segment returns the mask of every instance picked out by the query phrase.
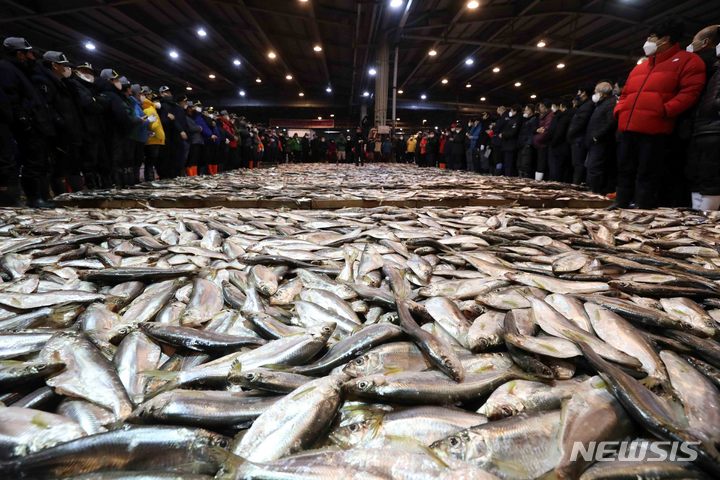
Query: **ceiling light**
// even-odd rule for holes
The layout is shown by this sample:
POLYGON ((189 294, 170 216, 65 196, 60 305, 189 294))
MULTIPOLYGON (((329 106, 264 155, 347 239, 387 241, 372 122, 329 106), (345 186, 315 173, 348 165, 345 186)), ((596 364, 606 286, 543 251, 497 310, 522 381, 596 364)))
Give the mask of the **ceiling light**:
POLYGON ((299 97, 303 97, 305 96, 304 92, 299 92, 299 97))
POLYGON ((202 28, 199 28, 197 31, 197 35, 202 38, 207 36, 207 32, 202 28))
POLYGON ((393 8, 398 8, 402 6, 403 5, 403 1, 401 0, 391 0, 390 3, 390 7, 393 8))
POLYGON ((427 123, 427 121, 428 120, 424 119, 422 121, 423 124, 427 123))
POLYGON ((289 81, 293 79, 293 76, 291 74, 287 74, 285 77, 287 81, 288 80, 289 81))
POLYGON ((537 44, 537 47, 540 48, 544 48, 546 46, 546 42, 544 40, 540 40, 537 44))
POLYGON ((326 89, 327 94, 328 93, 332 93, 332 89, 329 85, 326 89))
POLYGON ((401 88, 397 93, 401 95, 405 93, 404 92, 401 88))
POLYGON ((471 83, 467 83, 465 86, 466 88, 470 88, 472 87, 471 83))
POLYGON ((194 89, 189 85, 187 85, 186 88, 187 91, 191 91, 194 89))
POLYGON ((215 74, 210 74, 207 76, 211 79, 215 79, 216 78, 215 74))
POLYGON ((275 52, 273 51, 269 51, 267 57, 272 60, 275 59, 276 59, 277 56, 275 52))
POLYGON ((442 84, 446 84, 448 83, 448 79, 444 78, 441 81, 442 84))
POLYGON ((318 116, 317 118, 318 120, 322 120, 323 119, 322 116, 318 116))
POLYGON ((437 55, 437 51, 435 49, 431 49, 428 53, 429 56, 433 57, 437 55))
POLYGON ((522 83, 518 81, 518 83, 517 81, 514 85, 515 87, 519 87, 522 86, 522 83))
POLYGON ((364 92, 363 93, 363 97, 369 97, 370 95, 371 94, 367 91, 366 91, 364 92))
POLYGON ((331 113, 330 118, 334 118, 335 116, 336 115, 332 114, 331 113))
POLYGON ((91 42, 89 41, 85 43, 84 46, 86 49, 92 51, 96 49, 96 46, 91 42))
POLYGON ((309 1, 307 0, 300 0, 301 3, 306 3, 309 1))
POLYGON ((474 64, 474 60, 471 58, 469 58, 465 60, 465 64, 469 66, 470 66, 474 64))
POLYGON ((498 67, 494 67, 492 70, 493 73, 498 73, 500 72, 500 68, 498 67))
POLYGON ((244 97, 246 94, 245 90, 240 90, 239 93, 240 96, 244 97))
POLYGON ((178 52, 174 50, 172 50, 169 52, 169 56, 174 59, 177 59, 179 56, 178 52))
POLYGON ((475 0, 471 0, 473 1, 468 1, 467 6, 468 9, 476 9, 480 6, 479 1, 475 0))
POLYGON ((396 121, 400 121, 400 118, 396 118, 396 121))
POLYGON ((322 47, 319 45, 315 45, 313 48, 314 51, 316 52, 320 52, 322 51, 322 47))
POLYGON ((259 78, 256 78, 255 82, 259 84, 262 83, 262 79, 258 77, 259 78))
POLYGON ((435 126, 434 129, 437 130, 440 128, 437 126, 435 126))
POLYGON ((484 102, 486 101, 486 97, 482 97, 481 96, 480 101, 484 102))
POLYGON ((426 100, 427 99, 427 95, 426 94, 422 94, 420 98, 423 100, 426 100))
POLYGON ((375 76, 377 74, 377 70, 374 68, 370 68, 368 72, 370 76, 375 76))
POLYGON ((535 94, 533 94, 529 97, 532 99, 536 99, 537 97, 537 95, 535 94))
POLYGON ((233 63, 235 66, 239 66, 241 65, 241 61, 239 59, 235 59, 234 58, 233 63))
POLYGON ((565 64, 563 63, 558 63, 556 66, 557 69, 561 69, 565 68, 565 64))

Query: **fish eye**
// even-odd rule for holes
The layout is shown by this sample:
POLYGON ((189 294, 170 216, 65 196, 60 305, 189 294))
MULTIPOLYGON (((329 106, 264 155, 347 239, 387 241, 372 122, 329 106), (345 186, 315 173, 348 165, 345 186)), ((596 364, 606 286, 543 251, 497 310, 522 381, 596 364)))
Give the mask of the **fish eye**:
POLYGON ((364 365, 365 361, 366 360, 362 357, 360 357, 355 360, 355 364, 360 366, 364 365))
POLYGON ((48 364, 40 363, 41 364, 36 364, 35 367, 38 370, 43 370, 47 368, 48 368, 48 364))
POLYGON ((458 446, 461 442, 459 438, 455 436, 451 437, 448 440, 451 446, 454 447, 458 446))
POLYGON ((357 384, 358 388, 362 390, 369 388, 370 384, 369 382, 365 381, 359 381, 357 384))
POLYGON ((258 376, 254 373, 246 373, 244 377, 245 377, 246 380, 251 381, 255 380, 257 377, 258 376))
POLYGON ((359 428, 358 424, 350 424, 348 427, 351 432, 356 432, 360 429, 359 428))

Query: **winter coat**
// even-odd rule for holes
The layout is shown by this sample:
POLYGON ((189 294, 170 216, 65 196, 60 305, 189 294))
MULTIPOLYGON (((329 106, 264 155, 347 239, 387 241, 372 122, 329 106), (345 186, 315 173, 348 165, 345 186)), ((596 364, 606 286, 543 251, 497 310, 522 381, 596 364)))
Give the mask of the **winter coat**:
POLYGON ((627 131, 648 134, 669 134, 673 132, 675 120, 679 115, 693 106, 701 93, 705 82, 705 64, 699 56, 683 50, 676 44, 666 51, 652 56, 634 68, 629 75, 626 84, 614 110, 615 117, 618 122, 619 131, 623 132, 627 131))
POLYGON ((438 151, 439 145, 438 138, 434 136, 432 137, 428 137, 427 139, 426 150, 426 154, 429 155, 438 155, 438 151))
POLYGON ((299 153, 301 150, 301 143, 299 138, 297 137, 293 137, 288 140, 288 147, 289 151, 295 153, 299 153))
POLYGON ((188 140, 191 145, 203 145, 204 141, 202 133, 202 127, 198 125, 195 121, 196 116, 189 115, 185 118, 188 125, 188 129, 186 133, 188 134, 188 140))
POLYGON ((465 130, 462 129, 458 132, 453 132, 450 142, 450 152, 449 152, 451 156, 465 156, 467 138, 465 134, 465 130))
POLYGON ((482 123, 478 123, 478 124, 471 127, 469 133, 469 148, 474 151, 477 146, 480 135, 483 129, 482 123))
POLYGON ((533 115, 528 118, 523 118, 522 123, 518 137, 518 143, 517 141, 519 147, 526 146, 531 146, 533 141, 533 137, 538 127, 538 119, 536 115, 533 115))
POLYGON ((570 143, 573 143, 579 141, 584 141, 586 128, 595 106, 593 102, 588 98, 573 111, 569 124, 567 134, 567 138, 570 143))
POLYGON ((616 128, 616 122, 613 113, 616 103, 615 97, 602 98, 596 105, 588 123, 585 140, 586 146, 590 146, 595 143, 602 143, 614 139, 614 135, 616 128))
POLYGON ((420 148, 419 150, 421 155, 426 155, 427 151, 427 144, 428 140, 427 137, 423 137, 420 141, 420 148))
POLYGON ((31 78, 36 68, 24 66, 15 61, 7 60, 0 60, 0 87, 7 96, 13 120, 12 126, 17 130, 26 130, 34 127, 41 135, 50 136, 55 134, 54 124, 47 104, 32 83, 31 78))
POLYGON ((145 114, 139 99, 133 96, 132 95, 129 99, 133 107, 134 115, 144 121, 139 126, 134 127, 130 134, 130 138, 135 141, 145 144, 150 136, 150 122, 143 118, 145 114))
POLYGON ((225 139, 230 140, 227 144, 229 148, 234 149, 238 148, 238 144, 236 136, 235 129, 231 121, 227 119, 221 117, 219 120, 219 125, 225 139))
POLYGON ((500 134, 502 132, 505 123, 509 117, 508 116, 507 112, 502 115, 496 120, 495 125, 492 131, 493 133, 491 140, 491 145, 495 147, 500 147, 501 143, 500 134))
POLYGON ((389 155, 392 151, 392 142, 388 139, 386 139, 386 140, 382 142, 382 153, 385 155, 389 155))
POLYGON ((696 108, 693 126, 693 136, 704 135, 709 134, 720 135, 720 58, 714 64, 712 73, 700 98, 696 108))
POLYGON ((81 143, 83 136, 83 127, 74 91, 64 79, 59 79, 47 68, 39 67, 31 79, 38 89, 42 98, 48 106, 58 138, 71 143, 81 143))
POLYGON ((106 112, 105 124, 109 132, 118 137, 128 137, 133 128, 138 125, 142 124, 142 120, 135 115, 133 108, 129 101, 113 84, 106 80, 98 79, 98 87, 100 91, 100 95, 108 105, 106 112))
POLYGON ((572 112, 568 110, 564 111, 565 112, 558 110, 554 115, 553 122, 551 126, 551 134, 550 145, 553 147, 560 147, 567 143, 567 133, 572 116, 572 112))
POLYGON ((533 137, 533 145, 536 147, 543 147, 548 145, 550 141, 551 137, 551 128, 554 115, 553 111, 549 111, 543 116, 538 117, 538 128, 543 128, 545 129, 543 133, 535 133, 533 137))
POLYGON ((415 136, 411 136, 407 141, 406 150, 407 153, 414 153, 416 149, 417 144, 417 140, 415 136))
POLYGON ((156 120, 149 125, 150 133, 149 137, 146 143, 148 145, 165 145, 165 135, 159 115, 153 102, 146 98, 143 105, 144 114, 148 116, 155 116, 156 120))
POLYGON ((511 152, 516 150, 518 142, 518 138, 520 130, 520 121, 521 117, 516 113, 513 117, 508 116, 508 117, 504 123, 501 133, 501 151, 506 152, 511 152))
MULTIPOLYGON (((97 95, 97 89, 95 84, 87 82, 75 75, 68 80, 68 85, 73 89, 80 115, 81 120, 86 137, 92 138, 103 134, 104 128, 104 113, 108 106, 102 97, 97 95)), ((99 140, 95 137, 94 140, 99 140)))
POLYGON ((691 191, 706 195, 720 195, 720 143, 720 60, 714 64, 714 69, 708 81, 705 89, 700 99, 695 116, 691 142, 686 168, 686 173, 690 183, 691 191))
POLYGON ((161 104, 160 115, 161 121, 166 137, 166 143, 181 141, 180 133, 188 131, 187 116, 185 110, 174 101, 172 96, 168 97, 167 96, 160 99, 161 104), (172 120, 168 119, 168 114, 172 114, 175 118, 172 120))

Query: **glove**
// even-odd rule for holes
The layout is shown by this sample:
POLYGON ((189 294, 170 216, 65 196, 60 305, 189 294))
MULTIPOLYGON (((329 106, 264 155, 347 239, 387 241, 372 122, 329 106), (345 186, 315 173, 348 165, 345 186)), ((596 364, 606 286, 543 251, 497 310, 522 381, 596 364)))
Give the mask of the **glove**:
POLYGON ((153 123, 157 120, 157 116, 155 115, 149 115, 147 118, 148 122, 153 123))

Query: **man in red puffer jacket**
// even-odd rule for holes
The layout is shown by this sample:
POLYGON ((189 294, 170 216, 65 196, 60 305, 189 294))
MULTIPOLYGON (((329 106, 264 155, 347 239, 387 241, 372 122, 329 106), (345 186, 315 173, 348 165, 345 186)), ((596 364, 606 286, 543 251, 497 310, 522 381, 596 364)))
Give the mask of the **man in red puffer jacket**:
POLYGON ((632 70, 614 111, 620 134, 620 143, 618 151, 618 173, 616 202, 612 208, 628 208, 633 200, 639 208, 648 209, 656 207, 663 156, 667 153, 669 136, 673 131, 676 118, 695 104, 705 84, 706 71, 704 63, 697 55, 681 50, 677 42, 683 34, 683 24, 676 19, 668 18, 652 28, 643 49, 648 58, 632 70))

